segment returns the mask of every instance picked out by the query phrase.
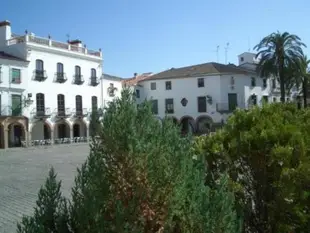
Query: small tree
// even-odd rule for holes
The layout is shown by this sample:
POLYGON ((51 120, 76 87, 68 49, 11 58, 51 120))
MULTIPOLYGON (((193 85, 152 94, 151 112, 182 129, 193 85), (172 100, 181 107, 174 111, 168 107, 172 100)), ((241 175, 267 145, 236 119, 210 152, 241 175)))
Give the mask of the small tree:
POLYGON ((238 222, 234 209, 234 198, 227 188, 227 179, 224 175, 219 178, 217 184, 211 188, 205 185, 204 179, 205 169, 201 160, 193 160, 190 138, 182 138, 179 130, 170 120, 166 120, 161 124, 152 114, 151 108, 149 103, 142 104, 137 107, 130 91, 126 90, 122 92, 122 98, 112 102, 107 110, 103 119, 103 129, 100 135, 100 142, 94 142, 91 146, 91 153, 86 162, 78 172, 72 194, 72 204, 70 208, 70 214, 71 218, 70 225, 74 232, 145 233, 168 232, 185 233, 198 232, 223 232, 227 233, 238 232, 238 222))
POLYGON ((57 182, 55 173, 52 167, 49 172, 49 176, 46 180, 45 185, 41 187, 39 191, 38 198, 34 212, 34 215, 30 217, 24 216, 21 222, 17 224, 17 232, 20 233, 69 233, 68 223, 67 204, 66 200, 63 198, 60 190, 61 186, 61 182, 57 182))
POLYGON ((102 113, 102 110, 100 109, 96 110, 93 110, 90 117, 90 122, 89 126, 90 136, 93 137, 97 136, 98 132, 100 132, 101 128, 100 117, 102 113))

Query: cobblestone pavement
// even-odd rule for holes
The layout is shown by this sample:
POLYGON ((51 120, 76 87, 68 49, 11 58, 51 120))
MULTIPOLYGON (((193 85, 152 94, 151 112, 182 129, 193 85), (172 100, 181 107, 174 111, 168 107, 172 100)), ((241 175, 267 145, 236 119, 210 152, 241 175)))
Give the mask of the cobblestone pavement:
POLYGON ((57 173, 57 178, 62 180, 62 191, 65 196, 69 197, 71 188, 73 184, 76 168, 84 162, 89 153, 89 148, 88 144, 77 144, 75 145, 65 145, 36 148, 29 148, 23 149, 19 148, 6 150, 0 150, 0 233, 12 233, 16 232, 16 225, 17 221, 20 221, 23 215, 32 215, 39 188, 44 182, 48 174, 49 169, 52 165, 57 173))

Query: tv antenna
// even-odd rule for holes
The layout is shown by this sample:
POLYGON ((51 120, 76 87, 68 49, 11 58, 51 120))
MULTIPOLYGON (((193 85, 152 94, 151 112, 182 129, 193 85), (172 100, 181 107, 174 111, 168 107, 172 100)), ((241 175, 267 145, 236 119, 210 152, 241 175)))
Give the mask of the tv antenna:
POLYGON ((66 35, 68 43, 70 40, 70 34, 69 33, 67 34, 66 35))
POLYGON ((218 44, 215 51, 214 49, 212 52, 216 52, 217 62, 219 62, 219 53, 220 47, 218 44))
POLYGON ((228 54, 228 50, 231 48, 229 47, 230 45, 229 41, 227 44, 226 42, 225 53, 225 64, 227 64, 227 61, 228 57, 227 59, 228 54))

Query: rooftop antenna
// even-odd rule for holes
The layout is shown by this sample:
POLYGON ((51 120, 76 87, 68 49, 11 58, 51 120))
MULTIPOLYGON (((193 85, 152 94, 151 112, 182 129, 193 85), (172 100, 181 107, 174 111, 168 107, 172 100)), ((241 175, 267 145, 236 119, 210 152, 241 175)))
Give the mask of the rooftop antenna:
POLYGON ((248 37, 248 52, 251 52, 251 48, 250 37, 248 37))
POLYGON ((70 40, 70 34, 69 33, 67 34, 66 35, 68 43, 70 40))
POLYGON ((218 44, 215 51, 214 49, 212 52, 216 52, 217 60, 218 63, 219 61, 219 53, 220 47, 218 44))
POLYGON ((228 48, 229 49, 230 49, 229 44, 230 46, 229 41, 227 44, 226 42, 225 53, 225 64, 227 64, 228 48))

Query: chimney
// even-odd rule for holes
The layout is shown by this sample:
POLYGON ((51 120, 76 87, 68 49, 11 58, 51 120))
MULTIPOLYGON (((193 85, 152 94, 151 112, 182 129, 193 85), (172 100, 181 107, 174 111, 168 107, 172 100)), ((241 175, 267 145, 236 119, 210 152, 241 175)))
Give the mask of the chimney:
POLYGON ((4 46, 6 45, 6 41, 10 39, 11 39, 11 23, 9 21, 5 20, 6 21, 1 21, 0 24, 0 46, 4 46))
POLYGON ((134 78, 137 78, 137 75, 139 74, 135 73, 134 74, 134 78))
POLYGON ((70 40, 72 41, 68 41, 68 43, 74 46, 81 47, 82 47, 82 41, 80 40, 70 40))

